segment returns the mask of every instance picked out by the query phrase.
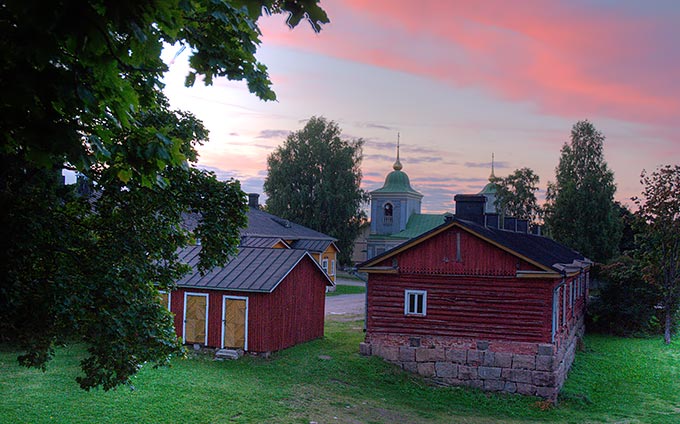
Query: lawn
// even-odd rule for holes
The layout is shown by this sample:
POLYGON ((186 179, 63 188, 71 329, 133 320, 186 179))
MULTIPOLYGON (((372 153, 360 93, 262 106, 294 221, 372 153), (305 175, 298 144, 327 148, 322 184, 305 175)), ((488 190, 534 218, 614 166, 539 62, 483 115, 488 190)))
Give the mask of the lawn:
POLYGON ((0 421, 15 423, 65 422, 125 422, 148 423, 164 422, 307 423, 386 423, 399 422, 434 423, 547 422, 580 423, 587 422, 680 423, 680 342, 665 347, 659 339, 624 339, 600 336, 587 336, 585 351, 579 353, 565 388, 559 406, 550 408, 538 399, 511 395, 490 394, 468 389, 431 386, 423 379, 403 373, 380 359, 361 357, 357 352, 362 336, 360 321, 330 321, 324 338, 276 354, 268 359, 247 357, 237 361, 216 362, 205 356, 173 361, 171 368, 143 368, 134 380, 134 389, 124 388, 109 392, 80 390, 75 382, 79 358, 83 355, 82 347, 61 348, 46 373, 16 366, 16 353, 4 345, 0 351, 0 421))
POLYGON ((325 293, 328 296, 334 296, 348 294, 358 294, 366 292, 366 286, 358 286, 338 284, 337 283, 335 291, 325 293))

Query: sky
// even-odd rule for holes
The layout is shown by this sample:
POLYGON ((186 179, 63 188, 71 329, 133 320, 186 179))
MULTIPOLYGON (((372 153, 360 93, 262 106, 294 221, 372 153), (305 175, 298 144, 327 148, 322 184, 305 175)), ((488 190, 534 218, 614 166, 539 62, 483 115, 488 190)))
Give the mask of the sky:
POLYGON ((210 140, 199 148, 199 167, 214 171, 220 179, 240 179, 244 191, 261 193, 269 155, 292 132, 300 130, 311 116, 323 116, 338 123, 346 138, 364 138, 362 188, 369 191, 381 188, 396 158, 397 133, 400 138, 400 159, 413 187, 424 195, 421 212, 440 213, 454 210, 453 198, 456 193, 478 193, 488 181, 493 153, 496 176, 505 176, 520 168, 529 167, 540 177, 538 198, 543 200, 548 182, 554 180, 562 146, 569 141, 571 128, 578 120, 589 119, 605 137, 604 156, 617 181, 616 200, 633 208, 632 196, 641 194, 640 173, 665 164, 680 164, 680 14, 680 2, 673 0, 565 0, 559 1, 321 0, 331 21, 316 35, 304 21, 292 31, 281 14, 260 19, 262 42, 256 58, 267 66, 277 97, 276 102, 264 102, 248 92, 245 83, 219 80, 207 87, 198 81, 191 89, 183 86, 189 51, 170 46, 162 53, 171 70, 165 75, 165 92, 174 108, 191 111, 210 129, 210 140))

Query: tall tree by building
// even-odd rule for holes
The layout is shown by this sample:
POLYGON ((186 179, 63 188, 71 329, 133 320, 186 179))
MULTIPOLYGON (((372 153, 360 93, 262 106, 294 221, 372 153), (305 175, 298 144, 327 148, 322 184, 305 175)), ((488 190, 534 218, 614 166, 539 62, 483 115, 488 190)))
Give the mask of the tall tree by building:
POLYGON ((536 222, 541 214, 541 210, 536 198, 535 194, 538 190, 539 177, 529 168, 524 167, 515 171, 506 177, 492 177, 490 181, 496 185, 496 197, 495 204, 501 215, 506 216, 529 220, 531 222, 536 222))
POLYGON ((311 117, 302 130, 291 133, 283 145, 277 148, 268 158, 268 173, 264 185, 264 190, 268 197, 266 205, 269 212, 334 237, 338 239, 339 261, 345 265, 351 261, 353 244, 366 217, 362 207, 367 198, 366 194, 360 186, 362 176, 361 169, 363 139, 348 140, 341 138, 341 130, 337 124, 322 117, 311 117))
POLYGON ((666 165, 649 174, 643 171, 641 181, 644 186, 642 197, 634 199, 639 207, 636 215, 640 218, 639 222, 640 228, 638 238, 640 242, 639 252, 642 262, 644 279, 657 287, 659 291, 664 312, 664 339, 668 345, 671 341, 671 334, 674 319, 677 315, 680 308, 680 165, 672 166, 666 165))
POLYGON ((604 263, 616 254, 621 236, 621 225, 614 199, 616 188, 613 172, 609 169, 604 159, 603 148, 605 137, 588 120, 576 122, 571 131, 571 141, 562 147, 560 160, 556 170, 556 182, 548 184, 547 199, 545 207, 545 222, 548 233, 556 240, 578 251, 590 259, 604 263))
POLYGON ((255 59, 260 33, 256 22, 264 11, 288 14, 291 27, 305 19, 317 32, 328 19, 315 0, 279 1, 275 0, 175 1, 145 0, 62 0, 57 7, 47 7, 41 0, 5 1, 0 7, 0 127, 2 168, 0 172, 0 241, 4 258, 0 265, 0 338, 12 338, 25 352, 19 360, 27 366, 45 367, 57 342, 76 341, 84 343, 90 355, 81 362, 84 375, 77 379, 84 389, 102 385, 105 390, 126 382, 146 362, 165 364, 171 355, 183 353, 173 329, 171 314, 160 305, 158 288, 168 290, 188 268, 179 262, 175 251, 199 236, 203 245, 199 268, 205 270, 226 261, 239 242, 239 227, 245 225, 245 198, 237 181, 223 182, 191 165, 197 161, 196 144, 207 140, 207 130, 189 113, 171 110, 162 92, 162 75, 168 68, 160 58, 164 44, 188 49, 190 56, 186 85, 191 86, 199 76, 208 86, 218 77, 247 81, 250 91, 263 99, 275 99, 265 66, 255 59), (91 198, 79 196, 58 181, 63 167, 81 172, 97 190, 91 198), (199 212, 203 218, 193 233, 181 226, 182 212, 199 212))

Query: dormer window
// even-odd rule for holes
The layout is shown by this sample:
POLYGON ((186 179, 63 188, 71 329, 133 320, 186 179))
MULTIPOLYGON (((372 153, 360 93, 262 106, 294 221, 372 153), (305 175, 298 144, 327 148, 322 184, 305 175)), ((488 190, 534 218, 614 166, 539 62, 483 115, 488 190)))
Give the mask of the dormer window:
POLYGON ((390 203, 385 203, 384 208, 383 221, 384 225, 392 225, 393 221, 393 205, 390 203))

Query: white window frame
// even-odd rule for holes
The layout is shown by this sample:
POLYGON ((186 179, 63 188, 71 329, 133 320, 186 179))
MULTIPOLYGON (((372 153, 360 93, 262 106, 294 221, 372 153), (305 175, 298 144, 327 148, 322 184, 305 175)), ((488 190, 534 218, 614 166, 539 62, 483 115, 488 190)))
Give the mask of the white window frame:
POLYGON ((182 335, 183 343, 186 344, 186 321, 187 299, 188 296, 201 296, 206 298, 205 324, 205 336, 203 345, 207 346, 208 342, 209 314, 209 305, 210 301, 208 293, 203 293, 185 292, 184 297, 183 314, 182 335))
POLYGON ((427 291, 421 290, 405 290, 404 301, 404 315, 421 316, 427 316, 427 291), (411 295, 418 296, 422 296, 422 312, 412 311, 409 310, 409 303, 410 305, 409 299, 411 295))
POLYGON ((323 258, 322 261, 321 265, 323 270, 328 274, 329 272, 329 262, 328 258, 323 258))
POLYGON ((245 307, 246 305, 245 314, 245 329, 244 327, 245 334, 244 347, 244 351, 248 351, 248 329, 249 301, 249 297, 224 295, 223 297, 222 308, 221 323, 222 321, 221 330, 221 337, 220 344, 221 348, 224 348, 224 330, 225 324, 224 319, 226 306, 226 302, 228 299, 239 300, 245 300, 245 307))
POLYGON ((336 272, 336 262, 335 260, 331 260, 330 262, 331 266, 330 275, 335 276, 336 272))
POLYGON ((159 290, 159 293, 162 294, 167 294, 168 296, 168 301, 166 306, 169 311, 171 311, 171 300, 172 292, 167 291, 163 290, 159 290))

